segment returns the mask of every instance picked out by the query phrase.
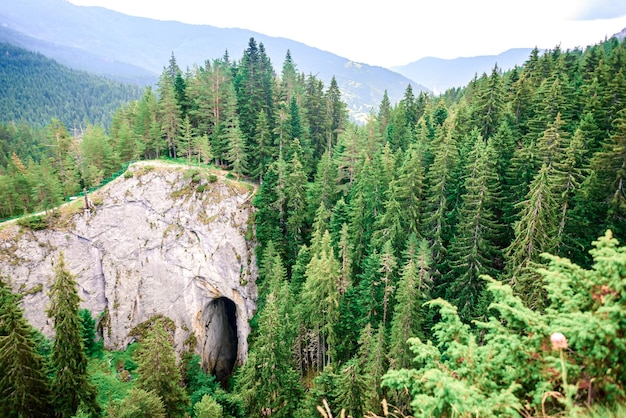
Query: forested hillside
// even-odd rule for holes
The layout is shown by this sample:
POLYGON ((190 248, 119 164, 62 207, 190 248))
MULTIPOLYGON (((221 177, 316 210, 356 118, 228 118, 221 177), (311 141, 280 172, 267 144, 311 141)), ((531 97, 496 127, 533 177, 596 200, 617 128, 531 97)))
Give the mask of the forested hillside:
POLYGON ((113 112, 122 104, 139 98, 143 88, 116 82, 84 72, 77 71, 64 67, 40 54, 35 53, 7 44, 0 44, 0 122, 25 122, 30 125, 41 127, 49 123, 52 118, 58 119, 71 128, 84 126, 88 123, 108 126, 113 112))
POLYGON ((183 74, 173 57, 162 73, 156 94, 147 88, 142 99, 118 109, 107 134, 101 126, 90 126, 80 138, 71 138, 60 124, 48 127, 48 137, 58 142, 37 156, 11 147, 1 182, 1 217, 51 204, 41 199, 53 189, 60 198, 118 168, 121 161, 168 156, 223 166, 235 176, 260 183, 255 200, 259 298, 248 362, 237 371, 226 394, 209 385, 204 390, 197 375, 187 376, 188 395, 164 401, 171 417, 181 413, 175 406, 186 405, 199 417, 201 408, 213 407, 225 416, 339 416, 342 409, 353 417, 394 412, 415 416, 534 416, 584 413, 591 405, 614 405, 625 400, 626 388, 624 334, 626 249, 617 245, 626 238, 626 43, 613 39, 583 50, 534 50, 523 66, 503 73, 497 68, 439 97, 414 93, 410 85, 397 105, 385 98, 363 127, 349 123, 334 79, 327 87, 313 76, 304 76, 287 53, 280 74, 275 74, 262 45, 251 39, 240 60, 217 59, 183 74), (40 182, 49 173, 50 185, 40 182))

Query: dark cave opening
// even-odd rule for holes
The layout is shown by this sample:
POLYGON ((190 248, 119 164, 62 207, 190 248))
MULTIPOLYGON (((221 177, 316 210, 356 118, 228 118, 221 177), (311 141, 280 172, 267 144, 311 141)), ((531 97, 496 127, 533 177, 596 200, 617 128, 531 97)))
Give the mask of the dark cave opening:
POLYGON ((203 365, 207 373, 213 374, 220 383, 225 386, 232 375, 237 358, 238 343, 236 319, 236 304, 231 300, 224 297, 220 297, 209 302, 204 311, 203 316, 205 327, 205 335, 203 365))

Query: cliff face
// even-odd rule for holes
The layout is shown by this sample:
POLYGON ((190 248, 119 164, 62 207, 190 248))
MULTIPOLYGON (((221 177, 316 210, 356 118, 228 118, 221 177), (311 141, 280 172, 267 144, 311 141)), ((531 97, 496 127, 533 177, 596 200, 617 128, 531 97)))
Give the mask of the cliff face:
POLYGON ((47 318, 48 292, 52 279, 52 266, 59 253, 63 251, 69 271, 76 276, 83 307, 91 310, 95 318, 102 313, 102 333, 106 348, 122 349, 134 339, 130 334, 134 327, 159 314, 171 319, 176 323, 175 342, 179 351, 189 347, 201 354, 205 367, 219 376, 229 374, 234 362, 243 362, 247 355, 247 337, 250 331, 249 321, 256 307, 256 265, 251 241, 245 238, 253 231, 251 223, 253 187, 205 171, 155 162, 133 164, 127 173, 91 195, 93 210, 83 210, 80 201, 63 208, 56 220, 46 230, 34 231, 15 225, 0 228, 0 274, 8 278, 14 290, 24 294, 25 313, 31 324, 48 336, 52 334, 51 321, 47 318))

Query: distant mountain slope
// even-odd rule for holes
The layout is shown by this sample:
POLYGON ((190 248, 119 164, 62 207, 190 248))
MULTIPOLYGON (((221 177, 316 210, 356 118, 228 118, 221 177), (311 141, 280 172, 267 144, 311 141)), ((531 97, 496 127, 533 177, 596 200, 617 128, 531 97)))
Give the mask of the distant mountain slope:
POLYGON ((0 43, 0 122, 24 121, 32 125, 43 126, 49 123, 52 118, 60 119, 68 128, 81 125, 86 121, 108 125, 114 112, 121 104, 140 97, 144 89, 138 86, 127 85, 88 73, 69 69, 42 55, 12 45, 0 43))
POLYGON ((252 36, 258 43, 262 43, 276 70, 279 72, 288 49, 298 69, 306 74, 314 74, 328 85, 331 78, 335 76, 353 117, 358 120, 368 114, 371 107, 380 104, 385 88, 393 102, 401 99, 407 86, 411 83, 415 93, 426 89, 422 86, 397 73, 384 68, 355 63, 345 58, 288 39, 271 37, 247 30, 218 28, 206 25, 192 25, 169 21, 167 22, 129 16, 97 7, 80 7, 63 0, 22 0, 0 3, 0 25, 38 41, 43 40, 58 47, 45 50, 35 42, 20 45, 41 52, 75 68, 87 69, 87 64, 82 60, 95 61, 91 57, 141 68, 153 74, 155 80, 174 51, 178 64, 183 68, 196 64, 202 65, 205 60, 222 57, 227 49, 231 59, 239 59, 252 36), (68 48, 87 54, 82 57, 76 51, 72 60, 68 59, 68 48))
POLYGON ((476 74, 480 76, 484 72, 489 74, 496 63, 500 69, 507 70, 524 63, 529 57, 532 48, 517 48, 508 50, 498 55, 493 55, 470 57, 464 57, 452 59, 443 59, 431 57, 427 57, 406 65, 391 68, 395 71, 411 79, 418 80, 430 90, 441 93, 449 88, 466 86, 476 74))
POLYGON ((31 51, 38 52, 48 57, 52 58, 59 63, 71 68, 85 71, 125 83, 144 85, 149 85, 154 83, 155 77, 154 73, 133 65, 102 58, 82 49, 59 45, 39 39, 34 38, 6 27, 0 26, 0 42, 14 45, 31 51))

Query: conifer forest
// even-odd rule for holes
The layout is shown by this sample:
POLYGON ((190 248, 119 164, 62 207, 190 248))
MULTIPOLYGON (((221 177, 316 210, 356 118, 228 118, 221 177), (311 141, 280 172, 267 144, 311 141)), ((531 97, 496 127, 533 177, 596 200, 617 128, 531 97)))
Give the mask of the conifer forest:
POLYGON ((62 261, 56 265, 48 314, 55 324, 55 338, 50 341, 29 325, 6 277, 0 281, 0 416, 7 417, 483 417, 625 416, 626 406, 626 41, 613 38, 584 49, 533 51, 522 66, 477 75, 464 86, 437 95, 414 92, 409 84, 401 101, 392 104, 386 94, 363 125, 351 121, 334 78, 327 86, 313 75, 301 73, 287 50, 283 64, 270 62, 263 45, 251 38, 241 57, 224 56, 190 68, 180 69, 174 55, 164 67, 157 86, 146 88, 141 98, 118 107, 109 124, 87 124, 79 128, 63 126, 61 115, 42 128, 19 121, 0 125, 0 219, 52 209, 84 189, 90 189, 131 161, 166 158, 228 169, 233 178, 258 185, 254 199, 259 299, 250 337, 248 358, 224 386, 200 368, 197 355, 176 356, 171 339, 172 322, 160 317, 125 352, 107 352, 98 341, 91 312, 79 309, 75 282, 62 261), (108 371, 117 365, 137 376, 130 381, 108 371))

